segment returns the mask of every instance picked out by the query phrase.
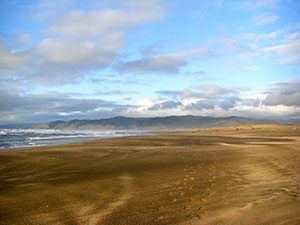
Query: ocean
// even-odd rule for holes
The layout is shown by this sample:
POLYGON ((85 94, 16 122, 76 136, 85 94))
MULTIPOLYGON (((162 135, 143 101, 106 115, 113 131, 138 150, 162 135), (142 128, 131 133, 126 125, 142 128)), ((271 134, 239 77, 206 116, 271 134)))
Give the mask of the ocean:
POLYGON ((102 130, 104 131, 96 130, 97 131, 89 130, 66 130, 34 129, 0 129, 0 149, 8 149, 26 147, 43 146, 56 145, 77 142, 108 138, 130 136, 134 136, 139 135, 143 133, 142 131, 114 130, 102 130))

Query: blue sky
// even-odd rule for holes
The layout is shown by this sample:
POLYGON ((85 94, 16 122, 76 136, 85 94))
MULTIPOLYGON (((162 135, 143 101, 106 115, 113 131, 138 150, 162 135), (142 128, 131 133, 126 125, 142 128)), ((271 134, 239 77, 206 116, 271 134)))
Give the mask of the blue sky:
POLYGON ((51 1, 30 1, 2 0, 0 7, 0 123, 39 122, 61 119, 65 120, 86 118, 90 119, 111 117, 120 115, 138 117, 178 115, 227 116, 233 115, 257 118, 300 119, 300 14, 300 2, 296 0, 242 0, 238 1, 220 0, 175 1, 157 0, 140 1, 126 0, 78 1, 73 0, 51 1))

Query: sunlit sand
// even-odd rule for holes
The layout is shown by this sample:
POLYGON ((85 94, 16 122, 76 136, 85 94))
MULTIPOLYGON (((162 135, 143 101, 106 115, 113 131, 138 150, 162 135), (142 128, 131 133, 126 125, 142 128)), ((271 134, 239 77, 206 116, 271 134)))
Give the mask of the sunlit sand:
POLYGON ((152 136, 129 137, 48 147, 2 151, 0 153, 0 224, 131 224, 244 224, 279 224, 296 225, 300 224, 300 125, 245 125, 236 127, 188 130, 158 133, 152 136))

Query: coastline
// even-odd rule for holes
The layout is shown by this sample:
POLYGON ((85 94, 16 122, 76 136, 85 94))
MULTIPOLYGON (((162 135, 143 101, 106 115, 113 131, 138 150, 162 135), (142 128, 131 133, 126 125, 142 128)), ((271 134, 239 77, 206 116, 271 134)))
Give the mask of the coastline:
POLYGON ((231 127, 156 132, 152 135, 146 135, 116 138, 73 143, 63 145, 0 150, 0 224, 150 224, 226 224, 231 223, 254 224, 300 224, 298 213, 300 209, 300 191, 298 186, 300 182, 300 125, 243 125, 231 127))
POLYGON ((25 149, 39 147, 52 146, 63 145, 73 143, 79 143, 92 141, 96 140, 109 139, 113 138, 134 136, 147 135, 151 135, 150 131, 134 130, 59 130, 31 129, 6 129, 2 130, 5 133, 0 135, 0 151, 7 150, 25 149))

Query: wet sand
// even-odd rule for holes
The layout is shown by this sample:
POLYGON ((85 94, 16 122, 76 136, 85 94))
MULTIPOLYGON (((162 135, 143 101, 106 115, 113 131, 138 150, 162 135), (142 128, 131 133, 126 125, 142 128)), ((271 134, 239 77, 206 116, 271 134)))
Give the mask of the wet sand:
POLYGON ((0 224, 87 224, 91 225, 122 224, 136 225, 151 224, 215 224, 239 224, 244 225, 263 224, 300 225, 300 125, 246 125, 236 127, 166 132, 151 136, 131 137, 38 148, 0 151, 0 224))

